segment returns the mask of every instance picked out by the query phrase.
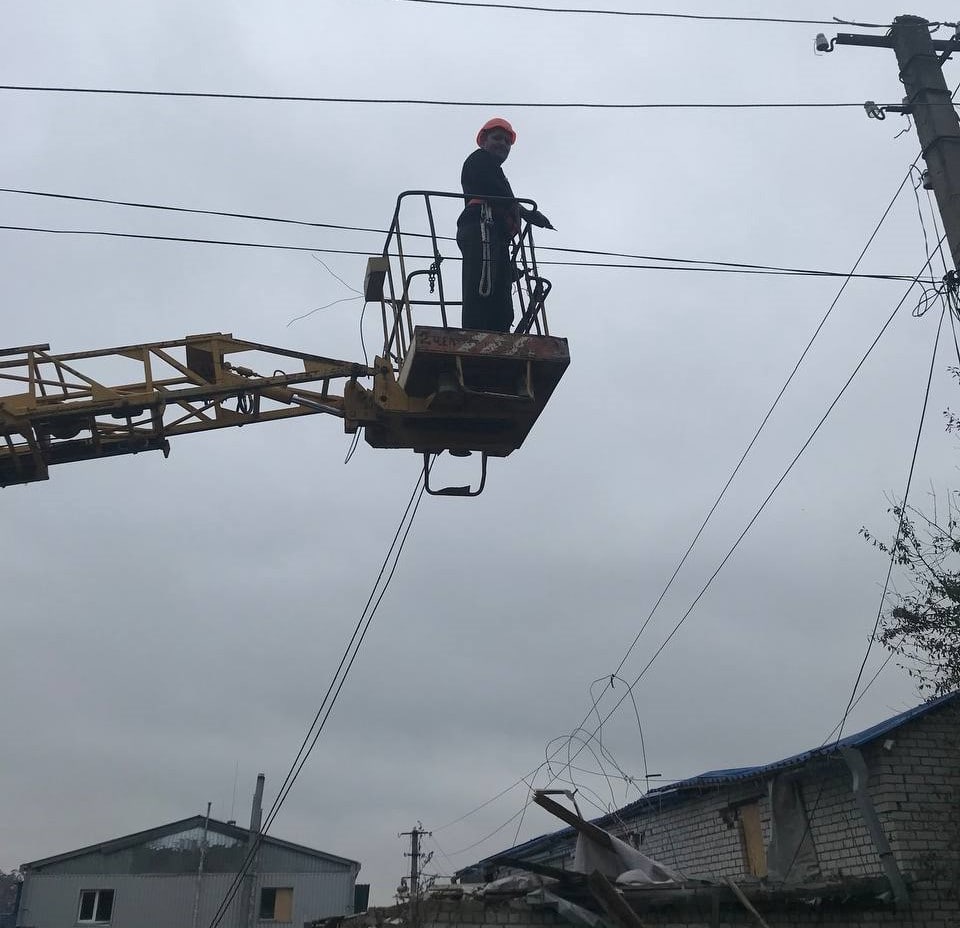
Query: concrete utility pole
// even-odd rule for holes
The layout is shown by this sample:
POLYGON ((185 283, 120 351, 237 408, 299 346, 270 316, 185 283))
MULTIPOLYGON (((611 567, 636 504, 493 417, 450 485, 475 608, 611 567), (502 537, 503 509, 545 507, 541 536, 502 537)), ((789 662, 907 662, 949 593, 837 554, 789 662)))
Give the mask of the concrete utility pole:
POLYGON ((906 94, 902 106, 889 109, 913 116, 928 171, 928 184, 934 190, 955 268, 960 266, 960 123, 941 67, 952 51, 960 51, 960 32, 947 40, 932 38, 928 20, 917 16, 903 15, 896 18, 888 36, 839 34, 833 43, 826 44, 822 36, 818 36, 817 47, 823 51, 832 50, 833 44, 891 48, 895 51, 906 94))
POLYGON ((262 817, 262 801, 265 779, 265 774, 259 773, 257 779, 255 792, 252 804, 245 858, 252 857, 243 880, 240 904, 237 914, 238 928, 252 928, 256 921, 254 890, 256 880, 262 817))
POLYGON ((410 836, 411 842, 411 850, 408 855, 411 859, 409 894, 409 923, 411 927, 417 925, 419 896, 420 892, 419 881, 420 874, 419 869, 421 856, 420 847, 420 838, 424 835, 432 835, 432 832, 425 832, 419 822, 410 832, 401 833, 401 836, 410 836))

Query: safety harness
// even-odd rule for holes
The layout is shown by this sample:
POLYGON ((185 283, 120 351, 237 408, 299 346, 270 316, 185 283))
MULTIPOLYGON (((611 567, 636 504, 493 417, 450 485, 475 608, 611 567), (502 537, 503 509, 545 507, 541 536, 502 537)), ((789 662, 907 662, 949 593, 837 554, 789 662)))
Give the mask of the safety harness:
POLYGON ((479 295, 484 298, 489 297, 492 291, 493 279, 492 236, 494 221, 492 207, 485 201, 481 201, 480 222, 482 253, 482 262, 479 286, 479 295))

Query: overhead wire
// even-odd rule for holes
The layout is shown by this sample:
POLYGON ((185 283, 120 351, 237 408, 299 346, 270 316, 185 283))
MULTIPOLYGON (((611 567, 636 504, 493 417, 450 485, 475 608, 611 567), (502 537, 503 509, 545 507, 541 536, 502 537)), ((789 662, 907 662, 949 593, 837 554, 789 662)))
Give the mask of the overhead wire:
MULTIPOLYGON (((863 28, 889 28, 892 24, 867 23, 843 20, 835 17, 829 20, 797 19, 770 17, 660 12, 617 10, 606 8, 576 8, 526 5, 498 2, 471 2, 471 0, 398 0, 402 2, 426 4, 438 6, 565 14, 583 14, 641 18, 655 18, 694 21, 802 25, 824 25, 828 26, 847 25, 863 28)), ((946 23, 931 23, 931 26, 954 25, 946 23)))
MULTIPOLYGON (((205 209, 110 198, 88 196, 1 186, 0 193, 52 199, 102 204, 141 209, 220 217, 343 231, 388 235, 390 230, 366 226, 354 226, 323 221, 313 221, 253 213, 205 209)), ((692 265, 787 274, 847 278, 849 273, 820 269, 798 268, 789 266, 653 255, 545 245, 537 245, 538 252, 550 252, 598 257, 622 258, 634 261, 661 262, 669 264, 692 265)), ((890 280, 910 280, 910 275, 862 275, 864 279, 890 280)), ((356 293, 361 292, 338 277, 320 258, 315 256, 331 275, 356 293)), ((233 244, 229 241, 183 239, 184 241, 211 244, 233 244)), ((427 239, 435 238, 428 233, 407 232, 405 236, 427 239)), ((334 254, 364 255, 368 253, 340 250, 325 250, 334 254)), ((272 248, 270 243, 240 243, 241 246, 272 248)), ((454 236, 438 236, 437 241, 455 241, 454 236)), ((434 255, 411 255, 412 258, 433 259, 434 255)), ((636 267, 637 265, 605 264, 611 267, 636 267)), ((457 256, 443 256, 444 260, 459 260, 457 256)), ((81 230, 76 234, 84 234, 92 230, 81 230)), ((594 264, 582 264, 584 266, 599 266, 594 264)), ((581 264, 570 262, 574 267, 581 264)), ((303 249, 319 251, 324 249, 303 249)))
POLYGON ((275 223, 344 231, 368 232, 387 235, 387 230, 375 228, 368 228, 324 222, 295 219, 240 212, 234 212, 116 199, 10 187, 0 187, 0 192, 34 197, 110 205, 151 210, 270 222, 275 223))
MULTIPOLYGON (((370 251, 231 240, 85 229, 60 229, 6 224, 0 226, 0 231, 7 231, 69 236, 96 237, 192 244, 197 244, 286 251, 304 253, 370 257, 370 251)), ((615 263, 611 262, 539 261, 539 265, 552 266, 688 272, 725 273, 771 276, 833 278, 847 278, 845 272, 798 268, 792 269, 762 268, 756 265, 710 266, 703 267, 687 264, 688 259, 667 259, 663 260, 674 262, 683 261, 684 265, 677 267, 666 264, 615 263)), ((900 274, 855 274, 854 278, 888 281, 902 281, 912 279, 900 274)), ((434 255, 405 255, 409 259, 434 260, 434 255)), ((444 260, 460 261, 460 256, 443 256, 444 260)))
POLYGON ((949 309, 945 301, 937 327, 916 436, 913 449, 901 506, 901 514, 899 519, 875 622, 849 698, 840 723, 837 738, 842 738, 843 730, 850 713, 876 638, 877 631, 881 621, 891 578, 903 530, 906 514, 903 510, 907 505, 911 488, 930 396, 934 370, 944 318, 949 309))
MULTIPOLYGON (((884 609, 906 517, 906 511, 928 407, 939 342, 945 314, 949 311, 945 300, 935 335, 933 350, 928 371, 917 431, 915 438, 894 540, 892 545, 883 587, 879 601, 876 618, 848 700, 841 719, 822 743, 821 748, 833 740, 835 749, 840 743, 846 723, 852 710, 889 662, 895 651, 891 651, 858 698, 857 693, 877 636, 884 609)), ((803 837, 808 833, 824 793, 824 783, 821 779, 814 799, 805 817, 803 837)), ((801 838, 784 873, 783 882, 787 881, 798 859, 802 844, 801 838)))
MULTIPOLYGON (((900 514, 875 622, 849 698, 841 720, 834 729, 838 742, 842 737, 843 730, 850 713, 858 700, 857 692, 877 635, 882 616, 903 530, 913 476, 928 405, 940 336, 945 315, 950 314, 952 326, 955 313, 946 293, 941 293, 943 307, 937 328, 918 427, 902 501, 899 505, 900 514)), ((926 252, 928 256, 927 263, 928 268, 935 252, 939 252, 946 280, 949 272, 943 249, 943 243, 946 237, 945 233, 939 236, 937 247, 931 253, 917 189, 923 180, 922 176, 914 189, 926 252)), ((928 202, 933 220, 935 232, 940 232, 928 190, 928 202)), ((892 650, 880 668, 882 670, 896 651, 892 650)), ((954 326, 954 336, 956 345, 956 334, 954 326)))
POLYGON ((262 828, 256 836, 234 879, 228 888, 208 927, 216 928, 225 916, 246 874, 252 865, 264 837, 268 832, 317 743, 331 714, 378 609, 390 585, 411 529, 426 487, 426 477, 430 464, 420 473, 372 588, 321 702, 266 816, 262 828))
MULTIPOLYGON (((0 85, 0 91, 15 92, 72 94, 79 95, 247 101, 368 105, 388 105, 474 108, 622 110, 738 110, 863 108, 863 101, 785 101, 685 102, 626 102, 622 103, 600 102, 490 101, 450 100, 423 98, 393 98, 263 94, 197 91, 180 91, 64 86, 22 85, 0 85)), ((946 106, 952 104, 933 101, 913 106, 946 106)), ((882 109, 899 104, 876 104, 882 109)))
MULTIPOLYGON (((648 784, 650 778, 643 729, 638 705, 635 697, 631 692, 631 699, 638 727, 641 751, 641 760, 643 768, 644 781, 648 784)), ((625 679, 614 673, 597 678, 590 684, 589 691, 592 703, 591 714, 595 713, 600 720, 599 707, 599 698, 594 696, 593 691, 594 686, 600 682, 608 682, 608 686, 612 689, 615 680, 628 684, 625 679)), ((602 733, 601 733, 599 742, 602 749, 602 733)))
POLYGON ((617 667, 614 673, 618 675, 650 623, 725 496, 793 381, 846 290, 893 208, 909 179, 917 160, 915 160, 886 206, 857 257, 843 283, 824 313, 760 422, 684 552, 675 568, 617 667))

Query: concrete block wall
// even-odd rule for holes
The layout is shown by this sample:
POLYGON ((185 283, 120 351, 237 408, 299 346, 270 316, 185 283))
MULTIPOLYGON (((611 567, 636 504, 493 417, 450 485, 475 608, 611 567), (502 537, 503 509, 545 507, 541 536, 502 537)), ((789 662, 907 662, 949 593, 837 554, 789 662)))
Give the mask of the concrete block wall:
POLYGON ((902 870, 913 876, 940 872, 960 885, 960 705, 953 704, 902 727, 890 737, 891 745, 876 741, 864 754, 871 774, 868 788, 893 852, 902 870))
MULTIPOLYGON (((960 704, 952 704, 904 725, 887 738, 880 739, 862 749, 869 773, 867 788, 900 869, 912 878, 930 878, 932 870, 960 884, 960 704)), ((754 780, 705 788, 677 803, 652 795, 648 806, 640 808, 610 830, 651 857, 690 875, 741 878, 748 876, 741 841, 733 810, 742 803, 757 799, 765 844, 770 840, 770 809, 766 781, 754 780)), ((839 754, 813 761, 798 771, 798 783, 824 878, 874 876, 882 873, 877 852, 853 795, 851 773, 839 754)), ((539 860, 568 868, 573 858, 572 841, 539 860)))
POLYGON ((651 797, 651 805, 635 818, 629 819, 615 832, 647 855, 678 870, 686 876, 706 875, 739 878, 744 876, 746 871, 739 828, 734 810, 737 804, 758 800, 765 843, 770 838, 769 804, 762 784, 753 781, 720 788, 710 788, 676 805, 661 805, 658 799, 651 797))

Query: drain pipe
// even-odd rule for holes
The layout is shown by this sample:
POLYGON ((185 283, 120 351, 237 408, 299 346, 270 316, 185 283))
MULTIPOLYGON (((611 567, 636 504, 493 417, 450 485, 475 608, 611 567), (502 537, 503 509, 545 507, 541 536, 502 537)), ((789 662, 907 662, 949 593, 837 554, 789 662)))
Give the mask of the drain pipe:
POLYGON ((905 906, 909 905, 909 895, 905 881, 898 867, 888 840, 884 832, 875 808, 866 788, 868 772, 862 753, 856 748, 844 746, 840 751, 852 775, 852 790, 863 819, 877 852, 882 869, 890 884, 897 906, 905 906))

